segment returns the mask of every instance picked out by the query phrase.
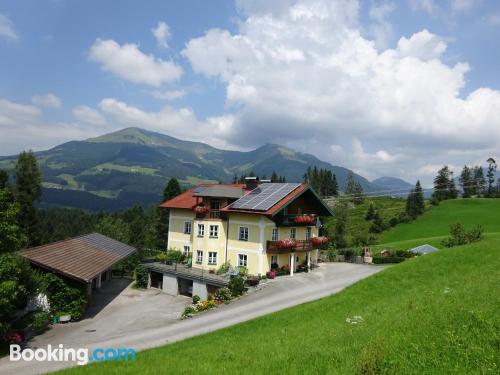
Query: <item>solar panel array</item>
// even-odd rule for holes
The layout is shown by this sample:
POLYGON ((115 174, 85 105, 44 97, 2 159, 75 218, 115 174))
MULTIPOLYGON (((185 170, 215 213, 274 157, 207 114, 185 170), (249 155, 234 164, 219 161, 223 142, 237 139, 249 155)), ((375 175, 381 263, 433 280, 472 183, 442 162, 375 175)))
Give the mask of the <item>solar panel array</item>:
POLYGON ((248 194, 242 197, 230 205, 230 209, 242 209, 249 210, 266 211, 301 185, 298 183, 266 183, 260 185, 248 194))

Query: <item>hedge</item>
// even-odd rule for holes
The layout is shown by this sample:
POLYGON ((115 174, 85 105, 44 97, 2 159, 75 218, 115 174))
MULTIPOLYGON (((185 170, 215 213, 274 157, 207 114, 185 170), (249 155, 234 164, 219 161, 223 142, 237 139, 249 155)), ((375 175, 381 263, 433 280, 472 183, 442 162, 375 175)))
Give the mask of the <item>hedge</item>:
POLYGON ((385 257, 374 257, 373 259, 373 263, 375 264, 394 263, 400 263, 402 262, 407 258, 403 257, 391 256, 387 256, 385 257))

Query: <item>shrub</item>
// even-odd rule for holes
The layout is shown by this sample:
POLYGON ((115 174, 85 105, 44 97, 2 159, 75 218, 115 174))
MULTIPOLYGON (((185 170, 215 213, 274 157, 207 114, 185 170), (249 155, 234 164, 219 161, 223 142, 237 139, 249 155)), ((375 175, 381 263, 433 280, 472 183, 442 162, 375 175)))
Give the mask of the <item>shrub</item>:
POLYGON ((445 240, 441 243, 446 247, 450 247, 463 245, 474 242, 477 242, 481 240, 483 235, 483 228, 479 225, 474 228, 470 231, 466 231, 464 227, 461 223, 457 223, 450 225, 450 236, 445 240))
POLYGON ((201 299, 198 295, 193 295, 192 298, 192 302, 193 304, 197 304, 201 299))
POLYGON ((266 273, 266 277, 269 279, 274 279, 276 277, 276 273, 273 269, 273 271, 269 271, 266 273))
POLYGON ((182 318, 187 318, 192 316, 198 313, 195 307, 191 306, 187 306, 184 311, 182 315, 182 318))
POLYGON ((228 286, 231 291, 231 295, 234 297, 242 295, 244 290, 244 278, 238 275, 233 277, 230 279, 228 286))
POLYGON ((224 262, 219 268, 216 273, 219 275, 224 274, 228 272, 231 266, 230 262, 224 262))
POLYGON ((47 326, 50 322, 51 319, 49 314, 48 313, 43 311, 38 311, 40 312, 35 312, 32 317, 32 326, 35 331, 39 331, 42 330, 47 327, 47 326))
POLYGON ((279 269, 279 267, 278 263, 272 263, 271 266, 271 270, 275 270, 279 269))
POLYGON ((331 262, 335 261, 337 253, 336 249, 332 247, 329 247, 327 251, 327 257, 330 262, 331 262))
POLYGON ((196 304, 196 310, 199 312, 207 310, 212 308, 216 306, 216 305, 215 301, 211 300, 204 300, 206 301, 201 301, 196 304))
POLYGON ((41 277, 41 281, 43 284, 41 288, 42 290, 47 296, 51 311, 55 315, 60 314, 64 311, 71 316, 72 320, 79 320, 83 315, 87 301, 82 292, 78 289, 70 287, 59 277, 48 272, 41 277))
POLYGON ((148 282, 148 272, 146 268, 143 264, 138 264, 136 268, 135 269, 134 274, 135 286, 142 289, 147 288, 148 282))
POLYGON ((228 288, 221 288, 217 289, 214 295, 215 299, 220 301, 225 302, 230 301, 232 294, 231 290, 228 288))
POLYGON ((166 257, 166 263, 170 264, 173 263, 180 263, 185 260, 185 257, 181 251, 173 249, 169 249, 167 252, 166 257))
POLYGON ((166 263, 166 262, 168 258, 167 253, 162 251, 163 252, 158 253, 155 257, 155 259, 157 262, 166 263))
POLYGON ((247 267, 241 266, 238 267, 238 272, 239 276, 244 277, 248 274, 248 270, 247 267))
POLYGON ((376 264, 395 263, 399 263, 403 262, 406 258, 405 257, 389 256, 375 256, 377 257, 373 257, 373 263, 376 264))

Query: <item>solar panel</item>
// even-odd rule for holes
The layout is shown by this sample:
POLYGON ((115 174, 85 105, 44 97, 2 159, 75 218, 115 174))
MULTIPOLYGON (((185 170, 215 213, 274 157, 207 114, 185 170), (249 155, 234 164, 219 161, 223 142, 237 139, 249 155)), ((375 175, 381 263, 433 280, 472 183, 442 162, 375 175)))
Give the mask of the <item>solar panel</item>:
POLYGON ((270 208, 287 195, 300 186, 300 183, 267 183, 261 185, 230 205, 230 208, 235 209, 241 209, 263 211, 267 210, 270 208))

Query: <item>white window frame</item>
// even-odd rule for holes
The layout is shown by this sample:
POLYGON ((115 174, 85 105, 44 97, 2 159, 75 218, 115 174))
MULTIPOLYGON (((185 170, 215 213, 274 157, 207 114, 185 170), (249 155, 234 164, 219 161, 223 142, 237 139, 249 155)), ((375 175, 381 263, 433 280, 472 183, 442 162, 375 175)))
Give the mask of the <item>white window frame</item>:
POLYGON ((238 266, 241 267, 247 267, 248 263, 248 255, 246 254, 238 254, 238 266))
POLYGON ((200 237, 204 237, 204 233, 205 225, 200 223, 198 225, 198 232, 197 236, 200 237))
POLYGON ((238 232, 238 239, 241 241, 248 241, 249 239, 249 228, 246 226, 240 226, 238 232), (245 232, 246 229, 246 234, 245 232), (243 233, 243 237, 242 235, 243 233))
POLYGON ((189 256, 190 250, 190 246, 188 245, 184 245, 183 250, 184 248, 183 255, 185 256, 189 256))
POLYGON ((272 229, 272 241, 278 241, 280 237, 280 232, 278 227, 276 227, 272 229))
POLYGON ((217 252, 213 251, 208 253, 208 265, 217 265, 217 252))
POLYGON ((202 264, 203 262, 203 251, 201 250, 197 250, 196 263, 197 264, 202 264))
POLYGON ((312 237, 312 228, 310 227, 306 227, 305 239, 308 240, 310 240, 312 237))
POLYGON ((192 222, 190 221, 185 221, 184 224, 184 234, 191 234, 192 230, 192 222))
POLYGON ((296 239, 297 230, 296 229, 298 228, 293 227, 291 228, 290 229, 290 239, 296 239))
POLYGON ((209 237, 212 238, 218 238, 219 230, 219 225, 210 225, 209 228, 209 237))

